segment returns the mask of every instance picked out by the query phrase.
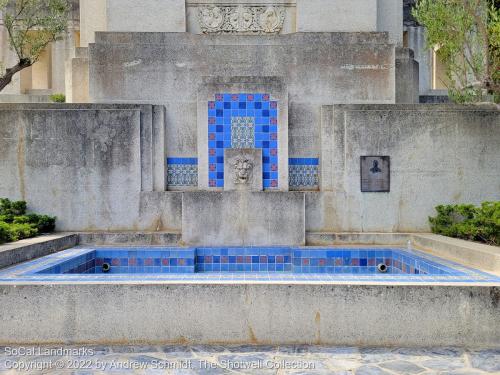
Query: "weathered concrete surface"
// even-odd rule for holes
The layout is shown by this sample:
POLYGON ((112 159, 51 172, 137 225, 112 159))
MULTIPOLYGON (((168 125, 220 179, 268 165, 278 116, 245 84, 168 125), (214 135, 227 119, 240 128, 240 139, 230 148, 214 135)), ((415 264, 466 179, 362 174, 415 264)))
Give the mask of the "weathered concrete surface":
POLYGON ((404 245, 406 248, 407 241, 412 239, 412 234, 408 233, 350 233, 306 232, 306 244, 309 246, 323 246, 346 245, 404 245))
POLYGON ((106 17, 107 29, 98 31, 120 31, 143 32, 186 32, 186 19, 185 0, 142 0, 139 2, 135 0, 105 0, 106 4, 106 17))
POLYGON ((0 108, 0 177, 0 196, 28 200, 30 209, 57 216, 57 229, 66 231, 123 230, 180 231, 182 197, 175 193, 165 192, 164 131, 164 113, 162 108, 149 105, 59 104, 2 104, 0 108))
POLYGON ((80 47, 88 47, 89 43, 94 43, 95 39, 95 31, 106 31, 106 0, 80 0, 80 47))
POLYGON ((334 1, 328 0, 297 0, 297 32, 364 32, 377 31, 377 0, 338 0, 334 1))
POLYGON ((316 232, 429 232, 428 216, 435 215, 434 207, 440 204, 479 203, 483 201, 496 201, 500 199, 500 111, 490 107, 441 105, 339 105, 323 107, 321 139, 321 192, 306 194, 306 230, 316 232), (387 193, 360 193, 360 159, 361 155, 389 155, 391 159, 391 191, 387 193))
MULTIPOLYGON (((388 32, 390 42, 398 46, 403 46, 403 8, 400 0, 377 0, 377 30, 383 32, 388 32)), ((352 12, 357 13, 358 9, 352 12)))
POLYGON ((6 267, 22 262, 47 255, 56 252, 76 246, 78 243, 78 236, 74 234, 59 233, 57 234, 53 234, 38 236, 34 238, 26 239, 6 244, 0 245, 0 269, 6 267))
MULTIPOLYGON (((319 136, 321 104, 330 103, 395 103, 395 57, 394 46, 388 43, 388 35, 383 33, 301 33, 273 36, 207 35, 196 35, 185 33, 97 33, 96 43, 90 46, 90 98, 96 102, 126 102, 162 104, 166 107, 167 139, 167 156, 172 157, 192 157, 198 154, 197 143, 197 103, 200 85, 205 77, 281 77, 287 86, 289 107, 289 128, 295 127, 297 137, 310 131, 319 136)), ((313 157, 319 138, 315 138, 301 149, 310 153, 301 157, 313 157)), ((300 144, 300 137, 295 141, 290 137, 290 145, 300 144)), ((290 149, 290 155, 299 155, 290 149)))
POLYGON ((137 246, 155 246, 159 245, 164 246, 178 246, 181 241, 181 233, 163 232, 77 232, 79 242, 77 243, 85 245, 114 245, 137 246))
POLYGON ((0 285, 0 344, 90 343, 94 344, 183 343, 319 344, 359 346, 431 346, 500 347, 500 291, 499 287, 399 285, 227 285, 108 284, 104 285, 84 284, 80 285, 0 285))
POLYGON ((210 246, 238 245, 242 246, 305 245, 305 235, 304 194, 292 192, 244 192, 234 191, 232 192, 183 192, 182 232, 184 241, 187 245, 210 246))
POLYGON ((433 234, 423 234, 419 235, 415 234, 412 237, 412 242, 417 246, 434 255, 455 261, 470 267, 478 268, 485 271, 500 274, 500 247, 492 246, 433 234))
POLYGON ((412 50, 408 48, 396 48, 396 104, 414 104, 419 103, 419 64, 414 58, 414 54, 412 50))

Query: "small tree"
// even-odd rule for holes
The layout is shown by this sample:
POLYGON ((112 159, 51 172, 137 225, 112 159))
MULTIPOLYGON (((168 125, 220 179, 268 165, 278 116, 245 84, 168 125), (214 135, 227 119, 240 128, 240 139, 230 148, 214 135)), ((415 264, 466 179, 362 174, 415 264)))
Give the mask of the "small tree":
POLYGON ((437 54, 445 65, 448 82, 444 82, 448 86, 450 97, 457 102, 466 102, 483 101, 485 95, 492 94, 498 97, 500 93, 500 11, 496 0, 418 0, 417 5, 413 10, 413 14, 417 21, 426 28, 428 48, 437 48, 437 54))
POLYGON ((57 41, 66 30, 70 5, 67 0, 0 0, 0 10, 3 14, 4 26, 8 34, 10 48, 17 54, 17 61, 16 65, 6 68, 0 61, 0 92, 11 82, 14 75, 22 70, 31 66, 39 59, 40 55, 50 42, 57 41))

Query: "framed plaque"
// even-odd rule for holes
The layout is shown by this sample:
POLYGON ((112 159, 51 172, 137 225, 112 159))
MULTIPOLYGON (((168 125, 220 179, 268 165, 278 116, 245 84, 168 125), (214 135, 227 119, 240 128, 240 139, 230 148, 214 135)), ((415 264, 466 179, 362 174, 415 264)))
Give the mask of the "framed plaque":
POLYGON ((390 192, 390 156, 361 156, 360 164, 361 166, 361 192, 390 192))

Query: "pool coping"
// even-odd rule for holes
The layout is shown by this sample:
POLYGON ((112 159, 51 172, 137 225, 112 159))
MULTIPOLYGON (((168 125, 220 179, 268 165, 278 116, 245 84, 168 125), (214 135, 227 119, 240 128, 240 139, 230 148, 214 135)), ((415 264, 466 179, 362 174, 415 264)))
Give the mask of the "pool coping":
POLYGON ((28 261, 70 248, 78 245, 79 241, 78 235, 74 233, 58 232, 60 233, 47 234, 10 243, 0 245, 0 270, 7 267, 23 262, 28 261))

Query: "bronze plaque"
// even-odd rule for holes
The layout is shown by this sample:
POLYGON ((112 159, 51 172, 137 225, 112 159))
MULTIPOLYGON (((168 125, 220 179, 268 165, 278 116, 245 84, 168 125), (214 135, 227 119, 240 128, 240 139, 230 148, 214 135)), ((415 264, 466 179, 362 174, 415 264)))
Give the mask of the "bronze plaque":
POLYGON ((390 192, 390 156, 361 156, 361 192, 390 192))

